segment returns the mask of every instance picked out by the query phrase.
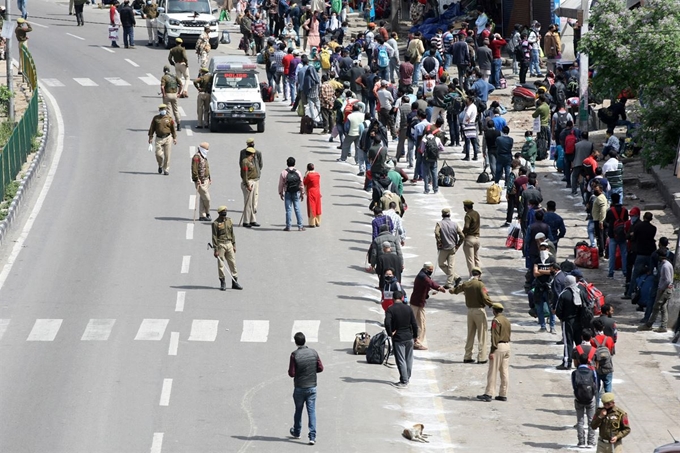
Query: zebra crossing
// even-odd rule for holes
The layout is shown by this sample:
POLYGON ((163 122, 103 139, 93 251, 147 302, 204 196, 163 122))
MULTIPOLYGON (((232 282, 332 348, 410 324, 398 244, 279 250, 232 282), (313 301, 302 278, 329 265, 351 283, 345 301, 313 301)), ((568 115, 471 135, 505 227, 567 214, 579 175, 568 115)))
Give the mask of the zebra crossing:
POLYGON ((95 79, 83 77, 79 77, 63 80, 55 78, 43 78, 39 81, 46 86, 52 88, 66 88, 76 86, 89 87, 109 86, 110 85, 118 87, 127 87, 138 84, 142 84, 152 86, 160 86, 160 81, 154 74, 148 73, 146 75, 137 77, 136 79, 126 80, 119 77, 104 77, 101 79, 95 79))
MULTIPOLYGON (((319 320, 293 320, 289 332, 289 341, 293 342, 293 335, 299 331, 304 332, 308 342, 331 342, 352 343, 357 333, 367 331, 367 326, 376 322, 364 320, 336 320, 331 323, 335 325, 331 329, 319 320)), ((52 342, 65 335, 63 331, 66 327, 63 319, 36 319, 28 331, 25 323, 12 323, 12 319, 0 319, 0 345, 5 341, 24 339, 28 342, 52 342)), ((193 319, 188 336, 175 332, 171 332, 170 341, 176 343, 181 339, 193 342, 216 342, 220 336, 228 335, 229 329, 224 321, 204 319, 193 319)), ((104 342, 116 337, 118 331, 129 332, 117 319, 89 319, 85 326, 68 323, 70 329, 77 328, 80 341, 91 342, 104 342)), ((271 340, 280 341, 284 331, 281 324, 272 325, 269 320, 242 320, 241 325, 240 343, 265 343, 271 340), (276 331, 275 335, 271 335, 271 331, 276 331)), ((135 341, 160 341, 165 339, 170 319, 141 319, 135 335, 131 339, 135 341)), ((371 330, 378 330, 377 325, 371 330)))

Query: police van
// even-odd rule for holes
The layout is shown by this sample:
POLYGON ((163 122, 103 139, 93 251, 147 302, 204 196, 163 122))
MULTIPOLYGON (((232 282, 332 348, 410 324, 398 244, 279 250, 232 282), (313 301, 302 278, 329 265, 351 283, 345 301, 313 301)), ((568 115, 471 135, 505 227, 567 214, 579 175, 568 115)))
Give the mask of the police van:
POLYGON ((210 44, 212 49, 217 49, 219 42, 219 30, 218 21, 213 15, 218 9, 211 9, 211 0, 158 0, 158 16, 156 20, 159 41, 167 48, 175 47, 175 38, 182 38, 183 43, 192 45, 196 43, 205 26, 210 26, 210 44))
POLYGON ((213 77, 212 91, 210 105, 210 132, 216 132, 219 124, 238 123, 245 123, 257 125, 257 132, 264 132, 266 115, 265 106, 260 94, 257 64, 252 63, 246 56, 220 56, 211 58, 208 68, 213 77))

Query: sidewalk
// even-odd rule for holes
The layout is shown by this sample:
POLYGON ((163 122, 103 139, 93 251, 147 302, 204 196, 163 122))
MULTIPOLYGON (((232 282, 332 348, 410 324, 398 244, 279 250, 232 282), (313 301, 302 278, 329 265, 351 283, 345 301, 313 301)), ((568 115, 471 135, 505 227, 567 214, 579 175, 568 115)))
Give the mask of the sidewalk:
MULTIPOLYGON (((21 118, 28 105, 32 94, 28 84, 20 74, 19 76, 15 56, 13 56, 13 80, 15 115, 15 122, 18 122, 21 118)), ((2 60, 0 63, 0 85, 7 86, 7 73, 6 60, 2 60)), ((2 116, 0 119, 2 121, 6 120, 6 116, 2 116)), ((15 48, 14 51, 13 55, 17 52, 15 48)))

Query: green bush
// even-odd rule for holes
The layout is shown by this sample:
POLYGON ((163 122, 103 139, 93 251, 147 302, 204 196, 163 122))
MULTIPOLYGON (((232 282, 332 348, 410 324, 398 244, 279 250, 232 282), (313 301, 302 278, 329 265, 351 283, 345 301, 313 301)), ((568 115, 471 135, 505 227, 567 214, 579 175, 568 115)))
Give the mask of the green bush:
POLYGON ((4 114, 8 114, 9 104, 9 100, 11 99, 13 92, 12 94, 6 85, 0 85, 0 113, 4 114))

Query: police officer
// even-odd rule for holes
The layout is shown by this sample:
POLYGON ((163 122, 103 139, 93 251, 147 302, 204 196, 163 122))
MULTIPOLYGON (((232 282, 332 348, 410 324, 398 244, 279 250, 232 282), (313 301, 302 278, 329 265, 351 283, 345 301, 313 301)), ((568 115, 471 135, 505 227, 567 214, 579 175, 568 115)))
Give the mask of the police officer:
POLYGON ((465 214, 463 233, 465 238, 464 240, 463 247, 469 272, 472 273, 472 269, 481 267, 478 254, 480 245, 479 243, 480 227, 480 215, 473 208, 474 203, 470 200, 464 200, 463 203, 465 214))
POLYGON ((169 50, 168 62, 175 67, 176 75, 181 84, 180 98, 185 98, 189 96, 187 91, 190 78, 188 66, 188 60, 185 48, 182 46, 183 40, 180 38, 175 38, 176 46, 169 50))
POLYGON ((451 220, 451 210, 445 207, 442 211, 442 220, 436 224, 434 233, 438 252, 438 265, 447 276, 447 281, 444 287, 448 289, 455 285, 459 284, 461 280, 460 276, 455 271, 455 254, 465 237, 462 230, 456 221, 451 220))
POLYGON ((235 259, 236 247, 232 220, 227 215, 227 207, 223 205, 218 208, 218 217, 212 224, 212 243, 214 250, 214 255, 218 261, 218 275, 221 283, 220 290, 226 291, 226 277, 224 271, 224 264, 225 260, 229 267, 232 279, 232 289, 243 290, 242 286, 237 281, 238 276, 235 259))
POLYGON ((199 37, 196 44, 195 49, 197 55, 199 68, 208 66, 209 58, 209 53, 211 49, 209 34, 211 30, 209 25, 206 25, 203 31, 199 37))
POLYGON ((198 124, 195 128, 199 129, 208 126, 210 110, 210 103, 212 87, 212 76, 209 72, 208 68, 204 67, 200 67, 200 75, 193 83, 199 93, 197 97, 197 110, 198 124))
POLYGON ((492 303, 492 309, 494 316, 491 327, 491 349, 489 357, 489 367, 487 377, 487 386, 484 394, 476 397, 483 401, 490 402, 495 393, 496 385, 496 377, 500 371, 501 380, 499 393, 494 400, 503 401, 507 401, 507 393, 509 377, 510 340, 511 336, 511 325, 508 319, 502 314, 504 309, 503 305, 499 303, 492 303))
POLYGON ((259 170, 254 160, 256 152, 255 148, 251 147, 246 147, 246 153, 247 157, 242 160, 241 165, 241 187, 244 198, 243 225, 245 228, 258 227, 261 225, 256 221, 256 215, 255 201, 259 183, 259 170))
POLYGON ((615 397, 613 393, 604 393, 601 398, 603 405, 596 410, 596 414, 591 423, 591 429, 599 429, 598 443, 596 453, 622 453, 623 451, 621 439, 629 434, 631 430, 626 412, 615 406, 615 397))
MULTIPOLYGON (((254 212, 257 213, 258 204, 259 200, 259 181, 261 176, 261 172, 263 167, 263 161, 262 154, 257 148, 253 160, 257 168, 257 175, 253 181, 258 181, 254 188, 253 199, 254 212)), ((246 142, 246 147, 241 150, 239 154, 239 166, 245 158, 248 157, 247 147, 255 148, 254 138, 248 138, 246 142)), ((253 226, 259 226, 258 224, 253 226)))
POLYGON ((147 0, 142 10, 142 18, 146 18, 146 23, 148 34, 148 41, 147 46, 153 46, 155 42, 156 47, 158 47, 158 34, 156 26, 156 19, 158 15, 157 5, 154 0, 147 0))
POLYGON ((474 363, 472 356, 475 335, 477 336, 478 342, 478 358, 477 363, 487 363, 487 331, 488 327, 485 306, 492 306, 492 302, 485 286, 481 279, 481 270, 476 267, 472 269, 472 277, 467 281, 449 290, 450 294, 459 294, 464 291, 465 297, 465 302, 468 310, 467 315, 467 338, 465 349, 464 363, 474 363))
POLYGON ((163 69, 164 74, 161 79, 161 91, 163 99, 163 103, 167 105, 170 116, 174 117, 176 124, 177 131, 181 130, 180 119, 180 115, 178 107, 177 98, 178 92, 181 92, 182 86, 178 78, 174 75, 170 73, 170 67, 166 64, 163 69))
POLYGON ((167 108, 166 104, 159 104, 159 114, 153 117, 148 133, 149 139, 148 143, 152 144, 154 133, 156 137, 155 142, 155 154, 158 165, 158 173, 161 174, 169 175, 169 165, 172 147, 172 144, 177 144, 175 125, 173 120, 167 113, 167 108))
POLYGON ((194 183, 198 194, 200 198, 200 221, 211 221, 210 210, 210 197, 209 190, 211 183, 211 179, 209 165, 207 158, 209 147, 209 143, 203 142, 199 144, 198 149, 192 159, 192 180, 194 183))

